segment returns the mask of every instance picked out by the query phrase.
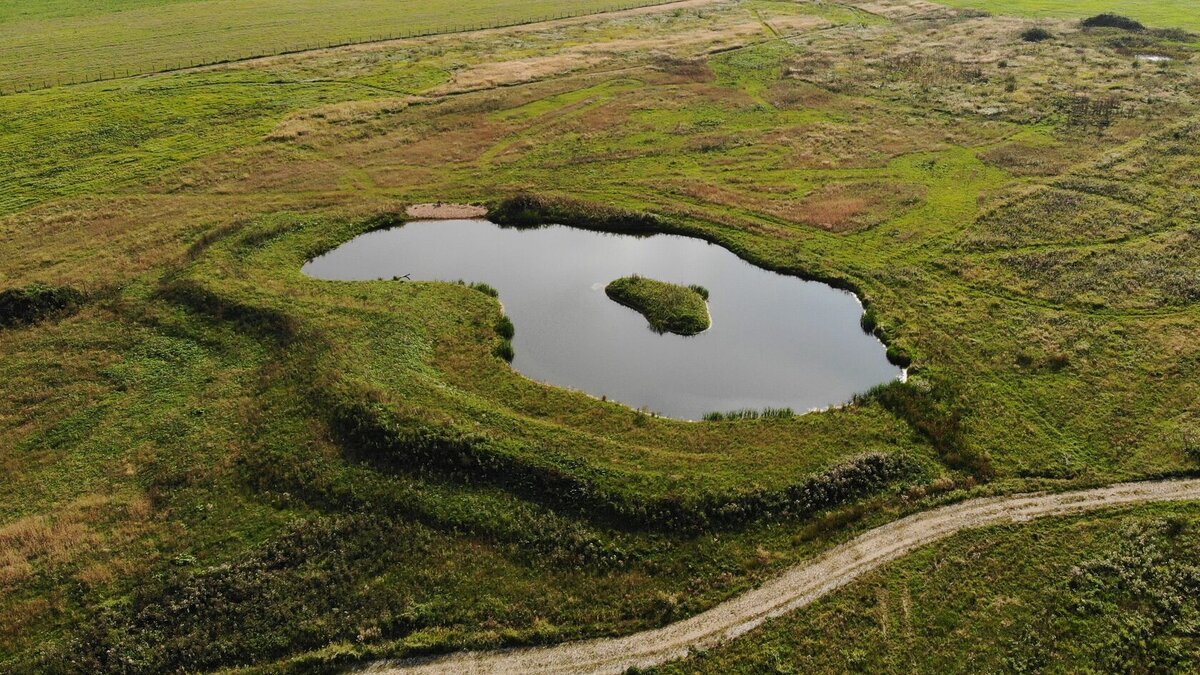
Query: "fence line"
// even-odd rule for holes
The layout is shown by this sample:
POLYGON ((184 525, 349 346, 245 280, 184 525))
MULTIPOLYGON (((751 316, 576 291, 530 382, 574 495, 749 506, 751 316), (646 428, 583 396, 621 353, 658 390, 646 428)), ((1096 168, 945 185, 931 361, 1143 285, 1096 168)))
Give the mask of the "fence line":
POLYGON ((255 52, 212 60, 194 58, 176 63, 162 63, 161 67, 142 70, 126 68, 112 68, 94 72, 90 75, 34 79, 22 84, 7 86, 0 83, 0 96, 4 96, 48 89, 61 86, 70 86, 176 72, 196 68, 243 62, 248 60, 301 53, 318 50, 407 39, 414 39, 528 25, 572 18, 674 4, 683 0, 649 0, 642 2, 627 2, 590 10, 571 11, 529 19, 470 24, 457 23, 424 30, 393 33, 342 40, 317 41, 264 52, 255 52))

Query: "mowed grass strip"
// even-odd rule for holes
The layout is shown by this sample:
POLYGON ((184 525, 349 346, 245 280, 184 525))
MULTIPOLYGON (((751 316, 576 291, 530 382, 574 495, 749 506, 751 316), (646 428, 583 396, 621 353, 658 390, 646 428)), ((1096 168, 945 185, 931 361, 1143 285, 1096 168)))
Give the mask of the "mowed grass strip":
POLYGON ((711 321, 707 305, 708 290, 698 286, 684 286, 633 275, 615 280, 606 286, 606 293, 610 298, 643 314, 655 331, 662 333, 669 332, 681 335, 694 335, 709 329, 711 321))
POLYGON ((511 25, 663 3, 663 0, 463 0, 452 3, 430 3, 411 0, 108 0, 97 2, 65 0, 51 3, 0 3, 0 91, 20 91, 68 83, 149 73, 207 63, 388 38, 511 25))

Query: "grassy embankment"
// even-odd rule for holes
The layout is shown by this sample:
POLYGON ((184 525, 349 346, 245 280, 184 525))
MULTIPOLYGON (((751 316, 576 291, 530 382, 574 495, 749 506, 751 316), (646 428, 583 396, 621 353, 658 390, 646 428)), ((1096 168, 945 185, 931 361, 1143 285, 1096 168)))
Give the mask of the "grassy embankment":
POLYGON ((647 320, 652 329, 660 333, 668 332, 683 335, 695 335, 708 329, 712 323, 707 306, 708 290, 696 285, 686 286, 645 278, 634 275, 612 281, 604 289, 609 298, 642 314, 647 320))
POLYGON ((0 186, 0 287, 76 287, 86 294, 78 311, 0 333, 0 455, 7 477, 0 485, 0 662, 4 668, 153 671, 286 662, 309 665, 384 655, 541 642, 638 630, 698 611, 863 527, 965 492, 1063 487, 1191 470, 1199 421, 1196 266, 1197 73, 1190 57, 1157 67, 1134 63, 1117 32, 1053 25, 1054 40, 1027 44, 1009 21, 958 16, 890 20, 837 5, 754 1, 527 32, 438 38, 378 49, 341 51, 1 98, 6 167, 14 178, 0 186), (504 337, 497 299, 463 285, 428 283, 315 281, 298 273, 305 259, 393 217, 403 204, 438 200, 489 203, 532 220, 677 232, 716 242, 763 266, 856 289, 871 305, 870 329, 914 360, 913 379, 827 413, 700 425, 667 420, 520 378, 495 354, 504 337), (549 195, 505 203, 522 191, 549 195))

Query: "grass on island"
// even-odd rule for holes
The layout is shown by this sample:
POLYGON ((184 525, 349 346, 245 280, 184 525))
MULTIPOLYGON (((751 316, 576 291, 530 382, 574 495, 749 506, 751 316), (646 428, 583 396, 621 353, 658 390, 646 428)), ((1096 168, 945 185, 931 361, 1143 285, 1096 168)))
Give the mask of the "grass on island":
POLYGON ((614 301, 636 310, 646 318, 652 329, 660 333, 673 333, 686 336, 695 335, 708 329, 711 323, 707 302, 709 296, 707 289, 697 285, 684 286, 633 275, 612 281, 605 288, 606 294, 614 301))
MULTIPOLYGON (((251 63, 0 97, 0 165, 0 291, 12 289, 18 319, 0 333, 0 671, 155 672, 226 669, 331 670, 366 659, 630 633, 694 614, 867 527, 966 494, 1064 488, 1195 471, 1200 460, 1200 279, 1200 59, 1192 46, 1155 31, 1082 30, 1077 20, 1015 20, 902 0, 866 4, 717 0, 638 15, 300 54, 251 63), (855 290, 870 308, 869 330, 912 360, 911 377, 827 412, 701 424, 665 419, 521 377, 505 361, 513 330, 489 289, 449 283, 314 280, 299 273, 303 262, 367 230, 400 222, 404 204, 440 201, 489 204, 516 223, 558 222, 599 229, 698 236, 763 267, 855 290), (1021 33, 1040 24, 1055 38, 1028 43, 1021 33), (1136 53, 1173 54, 1172 62, 1139 63, 1136 53), (65 304, 42 290, 77 289, 65 304)), ((804 644, 842 645, 818 631, 780 636, 780 653, 804 644)), ((967 655, 980 642, 948 631, 938 653, 967 655)), ((124 22, 146 8, 201 9, 199 4, 130 0, 124 22)), ((1002 557, 1015 574, 1038 558, 1020 545, 1002 557)), ((148 41, 137 58, 170 58, 169 43, 148 41)), ((887 640, 917 636, 892 618, 887 640)), ((1022 595, 1031 613, 1048 611, 1036 596, 1022 595)), ((943 624, 909 611, 906 625, 943 624)), ((60 68, 48 50, 35 68, 60 68)), ((1171 25, 1127 10, 1151 28, 1171 25)), ((898 594, 887 607, 916 607, 898 594)), ((954 591, 954 576, 929 586, 954 591)), ((962 583, 990 583, 987 571, 962 583)))

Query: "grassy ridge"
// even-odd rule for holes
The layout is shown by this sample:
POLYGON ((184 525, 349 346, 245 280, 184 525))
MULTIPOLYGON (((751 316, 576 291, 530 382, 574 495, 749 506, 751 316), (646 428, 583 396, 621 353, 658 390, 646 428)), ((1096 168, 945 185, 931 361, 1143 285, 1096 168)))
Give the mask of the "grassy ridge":
POLYGON ((710 328, 711 320, 707 306, 708 290, 698 286, 684 286, 633 275, 615 280, 606 285, 605 291, 609 298, 631 308, 645 316, 652 328, 659 333, 669 332, 681 335, 694 335, 710 328))

